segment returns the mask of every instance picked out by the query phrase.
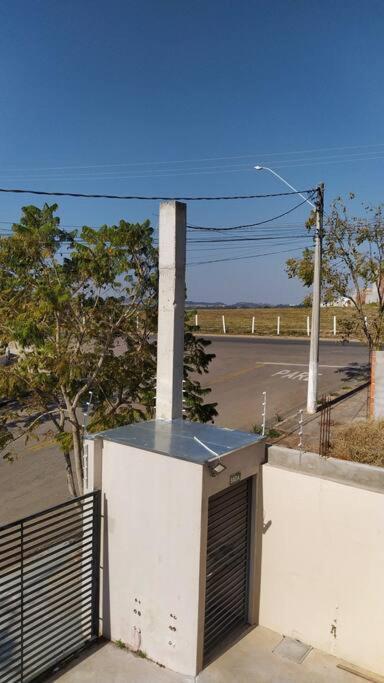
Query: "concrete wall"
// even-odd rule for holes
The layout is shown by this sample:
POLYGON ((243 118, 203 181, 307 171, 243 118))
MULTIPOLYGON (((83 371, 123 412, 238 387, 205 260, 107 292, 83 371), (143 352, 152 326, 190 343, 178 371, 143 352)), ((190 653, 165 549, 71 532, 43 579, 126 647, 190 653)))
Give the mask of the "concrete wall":
POLYGON ((384 351, 373 351, 372 356, 371 385, 371 401, 370 412, 372 417, 384 419, 384 351))
POLYGON ((260 624, 305 642, 369 670, 384 674, 384 491, 383 470, 353 463, 337 461, 338 466, 319 456, 272 447, 269 452, 269 463, 262 466, 263 528, 261 570, 260 624))
POLYGON ((104 569, 103 634, 115 641, 120 639, 132 649, 144 651, 150 658, 182 673, 190 673, 196 670, 199 590, 202 481, 202 470, 200 466, 166 457, 153 453, 105 441, 103 447, 103 484, 105 528, 104 539, 104 569))
POLYGON ((219 476, 212 477, 207 467, 97 438, 86 441, 84 459, 86 490, 101 488, 103 510, 102 589, 100 633, 115 641, 120 640, 134 650, 140 649, 152 659, 183 674, 196 675, 203 665, 203 654, 208 506, 209 497, 229 486, 233 473, 244 479, 253 477, 249 619, 250 623, 257 623, 259 607, 260 548, 258 544, 261 534, 262 509, 256 505, 259 498, 257 490, 260 483, 259 468, 266 456, 263 442, 223 456, 226 468, 219 476))

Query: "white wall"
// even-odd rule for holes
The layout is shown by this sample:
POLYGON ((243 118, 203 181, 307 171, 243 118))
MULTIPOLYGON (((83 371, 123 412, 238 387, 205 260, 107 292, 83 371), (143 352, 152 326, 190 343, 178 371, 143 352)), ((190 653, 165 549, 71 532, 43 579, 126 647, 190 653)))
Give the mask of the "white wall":
POLYGON ((121 640, 132 648, 144 651, 150 658, 183 674, 196 672, 200 560, 202 481, 202 466, 111 442, 104 441, 102 463, 103 494, 105 498, 104 595, 103 633, 114 641, 121 640))
POLYGON ((369 670, 384 674, 384 493, 284 468, 267 464, 262 466, 264 529, 262 544, 260 624, 300 640, 369 670))

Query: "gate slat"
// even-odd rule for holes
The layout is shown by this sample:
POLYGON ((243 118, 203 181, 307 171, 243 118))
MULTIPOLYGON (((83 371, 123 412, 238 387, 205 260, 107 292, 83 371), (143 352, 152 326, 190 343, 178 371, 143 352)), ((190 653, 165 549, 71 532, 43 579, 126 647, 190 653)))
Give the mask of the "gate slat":
POLYGON ((0 626, 2 638, 0 648, 0 683, 30 683, 38 676, 49 671, 98 637, 99 569, 100 537, 100 492, 96 491, 0 527, 0 626))
POLYGON ((204 657, 205 663, 221 639, 229 635, 237 626, 247 623, 248 611, 248 587, 250 520, 251 479, 247 479, 211 497, 208 503, 207 565, 204 645, 204 657))

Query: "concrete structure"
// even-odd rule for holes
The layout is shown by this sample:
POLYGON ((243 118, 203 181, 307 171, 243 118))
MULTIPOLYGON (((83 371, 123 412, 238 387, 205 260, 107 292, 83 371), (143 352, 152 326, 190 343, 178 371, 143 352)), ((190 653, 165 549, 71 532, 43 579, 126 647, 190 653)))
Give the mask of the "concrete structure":
POLYGON ((370 402, 370 416, 377 419, 384 419, 384 351, 376 351, 378 350, 372 352, 371 365, 371 379, 370 402))
POLYGON ((352 306, 352 304, 351 300, 347 297, 340 297, 330 302, 323 302, 320 304, 322 308, 333 307, 348 307, 352 306))
POLYGON ((101 488, 103 496, 104 539, 102 561, 102 606, 101 631, 108 639, 123 641, 130 649, 144 651, 149 658, 183 674, 196 675, 203 667, 204 622, 207 564, 208 501, 211 496, 241 480, 251 478, 253 483, 249 562, 250 585, 247 622, 256 624, 258 616, 259 561, 258 540, 257 492, 259 467, 265 456, 264 442, 258 436, 179 420, 146 422, 106 431, 87 443, 88 473, 87 489, 101 488), (215 477, 211 468, 219 459, 211 456, 213 450, 220 458, 220 464, 226 467, 215 477))
POLYGON ((159 294, 157 373, 156 418, 161 419, 173 419, 182 417, 182 391, 184 340, 185 267, 186 237, 186 205, 179 202, 161 202, 159 220, 159 294))
POLYGON ((369 670, 384 675, 384 482, 382 469, 349 462, 324 459, 314 454, 303 454, 274 446, 268 450, 268 463, 262 467, 262 488, 264 515, 259 624, 283 633, 369 670))
MULTIPOLYGON (((153 662, 135 655, 110 643, 96 646, 71 662, 61 671, 54 674, 46 683, 123 683, 361 683, 365 680, 342 668, 343 662, 313 648, 300 664, 279 655, 276 648, 281 640, 281 635, 260 626, 251 631, 207 667, 195 678, 178 674, 158 666, 153 662)), ((380 682, 378 678, 371 676, 368 680, 380 682)))

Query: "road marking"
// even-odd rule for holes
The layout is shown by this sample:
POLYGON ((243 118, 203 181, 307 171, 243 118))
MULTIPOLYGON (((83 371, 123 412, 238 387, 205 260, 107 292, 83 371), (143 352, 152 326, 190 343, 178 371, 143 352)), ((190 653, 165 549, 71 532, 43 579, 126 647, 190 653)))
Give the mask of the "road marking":
MULTIPOLYGON (((279 376, 282 378, 301 381, 308 382, 308 371, 301 372, 299 371, 293 371, 292 373, 290 369, 285 369, 276 372, 271 376, 279 376)), ((323 373, 318 373, 319 377, 323 373)))
MULTIPOLYGON (((301 367, 308 367, 308 363, 301 363, 279 362, 270 362, 266 361, 261 363, 264 365, 270 365, 281 366, 288 367, 286 366, 301 367)), ((358 367, 355 365, 351 366, 345 365, 325 365, 321 364, 318 366, 322 368, 347 369, 352 369, 358 367)))
MULTIPOLYGON (((301 367, 308 368, 308 363, 273 362, 271 361, 260 361, 252 365, 237 371, 225 373, 214 378, 212 376, 208 376, 207 380, 207 384, 212 387, 212 386, 234 379, 254 370, 269 365, 287 368, 288 367, 301 367)), ((354 366, 348 365, 319 365, 319 368, 332 369, 353 369, 357 367, 355 364, 354 366)))
POLYGON ((227 373, 220 375, 215 379, 215 378, 208 376, 207 381, 210 386, 217 384, 224 381, 230 380, 245 374, 263 366, 264 364, 263 362, 259 362, 241 370, 227 373))

